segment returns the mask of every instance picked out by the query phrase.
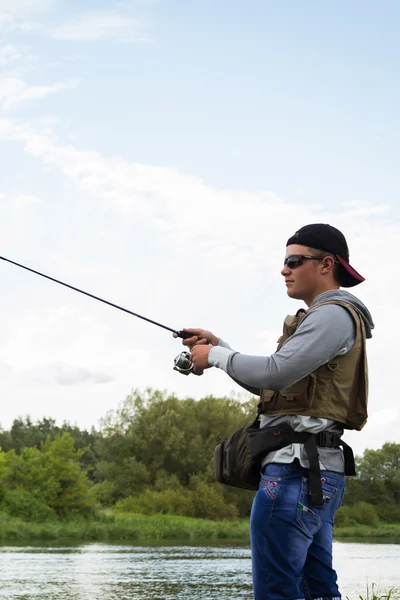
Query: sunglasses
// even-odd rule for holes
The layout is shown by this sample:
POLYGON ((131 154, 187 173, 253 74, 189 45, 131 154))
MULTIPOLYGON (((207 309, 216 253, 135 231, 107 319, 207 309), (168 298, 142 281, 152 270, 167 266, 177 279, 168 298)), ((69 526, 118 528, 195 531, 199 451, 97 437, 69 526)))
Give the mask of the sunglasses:
POLYGON ((290 269, 294 269, 302 265, 304 261, 304 260, 308 259, 315 260, 321 260, 326 257, 324 256, 315 256, 298 254, 294 254, 289 256, 284 259, 284 266, 288 266, 290 269))

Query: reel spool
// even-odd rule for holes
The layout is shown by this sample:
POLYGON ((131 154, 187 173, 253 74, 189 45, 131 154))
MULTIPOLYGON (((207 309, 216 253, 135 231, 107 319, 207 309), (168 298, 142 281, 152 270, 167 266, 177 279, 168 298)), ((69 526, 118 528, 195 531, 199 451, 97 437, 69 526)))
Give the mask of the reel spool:
POLYGON ((194 365, 191 361, 191 355, 189 351, 184 351, 178 355, 174 360, 174 365, 173 369, 184 375, 189 375, 193 370, 194 365))

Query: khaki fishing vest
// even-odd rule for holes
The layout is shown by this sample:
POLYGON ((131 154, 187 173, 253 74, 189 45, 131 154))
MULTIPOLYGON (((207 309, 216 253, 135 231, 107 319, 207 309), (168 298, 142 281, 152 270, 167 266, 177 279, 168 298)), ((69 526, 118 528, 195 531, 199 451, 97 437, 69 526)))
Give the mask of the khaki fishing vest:
POLYGON ((275 416, 287 414, 325 418, 341 423, 345 428, 361 430, 367 421, 368 371, 366 351, 366 336, 365 325, 361 315, 348 303, 335 300, 324 302, 306 311, 301 309, 295 316, 287 316, 284 322, 283 334, 278 341, 277 353, 285 342, 295 331, 303 318, 318 307, 327 304, 337 304, 344 307, 352 316, 355 326, 355 339, 353 347, 347 354, 336 357, 299 381, 278 391, 272 390, 261 390, 260 400, 263 414, 270 416, 275 416))

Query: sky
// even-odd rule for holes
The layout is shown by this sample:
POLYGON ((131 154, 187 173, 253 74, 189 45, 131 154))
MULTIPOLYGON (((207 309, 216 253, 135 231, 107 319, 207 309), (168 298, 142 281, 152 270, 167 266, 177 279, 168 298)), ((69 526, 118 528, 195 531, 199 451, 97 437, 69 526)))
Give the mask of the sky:
MULTIPOLYGON (((346 432, 345 439, 359 453, 399 439, 400 417, 396 388, 400 354, 396 330, 400 286, 396 266, 391 264, 397 251, 400 231, 399 108, 400 7, 397 0, 316 1, 224 0, 130 0, 122 1, 0 0, 0 255, 25 265, 176 329, 193 326, 209 329, 243 354, 268 355, 274 352, 285 314, 294 314, 303 304, 289 299, 280 273, 287 238, 306 223, 325 222, 340 228, 347 236, 352 264, 367 280, 353 291, 368 307, 377 326, 368 345, 370 372, 369 420, 362 432, 346 432)), ((87 428, 98 427, 108 412, 117 409, 133 389, 151 388, 198 399, 207 395, 247 397, 224 372, 211 368, 202 377, 184 376, 173 370, 174 358, 184 349, 171 333, 0 260, 0 424, 7 429, 18 416, 40 419, 46 416, 87 428)))

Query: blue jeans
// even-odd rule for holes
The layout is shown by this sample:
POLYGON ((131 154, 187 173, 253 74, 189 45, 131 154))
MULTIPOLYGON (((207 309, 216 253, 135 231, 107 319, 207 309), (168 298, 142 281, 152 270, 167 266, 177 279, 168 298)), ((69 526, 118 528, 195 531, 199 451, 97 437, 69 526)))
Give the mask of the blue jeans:
POLYGON ((309 501, 308 470, 303 468, 296 461, 290 464, 271 463, 266 466, 261 477, 259 489, 254 499, 250 522, 250 529, 254 596, 254 600, 292 600, 309 599, 328 600, 340 598, 336 573, 332 566, 332 548, 334 516, 341 503, 345 487, 345 475, 333 472, 321 471, 321 480, 324 499, 324 506, 311 506, 309 501))

